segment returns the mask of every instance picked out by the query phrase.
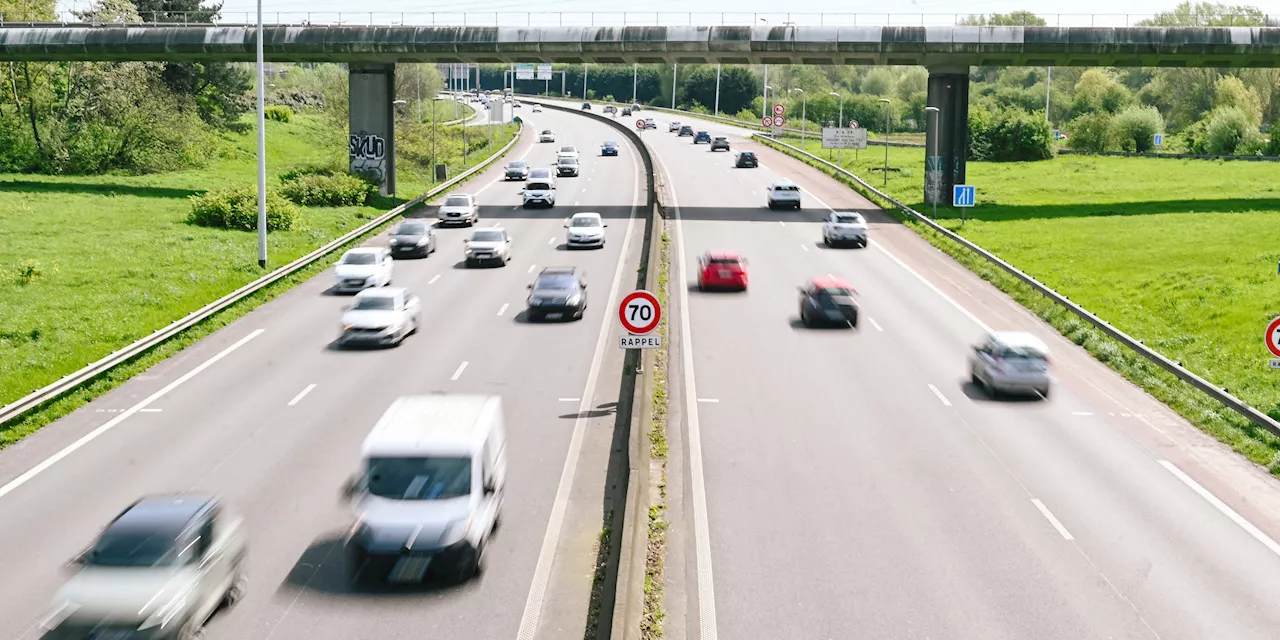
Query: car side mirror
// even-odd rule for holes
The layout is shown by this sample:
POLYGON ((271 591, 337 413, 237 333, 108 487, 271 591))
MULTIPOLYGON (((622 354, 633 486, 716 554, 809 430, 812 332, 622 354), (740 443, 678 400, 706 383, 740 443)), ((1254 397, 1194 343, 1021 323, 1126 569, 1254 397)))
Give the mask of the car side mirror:
POLYGON ((65 566, 69 569, 77 569, 87 564, 89 558, 92 550, 86 549, 69 560, 65 566))
POLYGON ((606 224, 603 224, 602 227, 606 228, 610 225, 606 224))
POLYGON ((584 282, 580 283, 580 288, 584 289, 584 290, 586 289, 588 285, 584 282))
POLYGON ((805 293, 805 289, 802 287, 797 287, 797 289, 800 293, 804 294, 805 293))
POLYGON ((532 290, 533 288, 533 284, 528 284, 527 287, 528 290, 532 290))
POLYGON ((471 239, 466 239, 464 238, 462 242, 464 243, 462 244, 469 244, 470 240, 471 239))
POLYGON ((360 479, 357 475, 353 475, 347 478, 342 487, 341 494, 344 499, 350 499, 355 496, 359 487, 360 479))

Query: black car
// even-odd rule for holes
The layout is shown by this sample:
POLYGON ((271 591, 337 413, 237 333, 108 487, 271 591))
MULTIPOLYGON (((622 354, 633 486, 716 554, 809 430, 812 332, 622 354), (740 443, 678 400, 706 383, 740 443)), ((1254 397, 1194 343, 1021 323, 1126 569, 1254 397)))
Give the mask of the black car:
POLYGON ((616 156, 619 154, 619 150, 617 142, 610 140, 604 142, 601 147, 601 156, 616 156))
POLYGON ((392 231, 389 243, 393 257, 426 257, 435 252, 437 243, 434 225, 422 220, 404 220, 392 231))
POLYGON ((695 133, 692 127, 687 125, 682 125, 678 131, 678 137, 694 136, 695 133))
POLYGON ((533 284, 527 285, 530 291, 527 303, 527 316, 530 321, 570 319, 581 319, 587 307, 587 286, 582 272, 575 267, 547 267, 541 271, 533 284))
POLYGON ((859 308, 856 297, 856 293, 848 283, 833 277, 819 277, 811 280, 804 286, 799 288, 800 294, 800 320, 806 328, 820 325, 851 326, 856 328, 858 323, 859 308))
POLYGON ((504 180, 524 180, 528 178, 529 170, 529 166, 527 162, 522 160, 513 160, 507 166, 504 175, 504 180))
POLYGON ((557 176, 561 177, 568 176, 572 176, 577 177, 580 173, 580 167, 577 157, 569 156, 563 156, 558 159, 556 164, 557 176))
POLYGON ((584 102, 583 104, 582 102, 581 110, 591 110, 591 106, 589 102, 584 102))
POLYGON ((623 116, 628 116, 632 114, 632 110, 629 108, 623 108, 621 114, 623 116))
POLYGON ((735 167, 740 168, 758 168, 758 159, 754 153, 750 151, 742 151, 737 154, 735 163, 735 167))

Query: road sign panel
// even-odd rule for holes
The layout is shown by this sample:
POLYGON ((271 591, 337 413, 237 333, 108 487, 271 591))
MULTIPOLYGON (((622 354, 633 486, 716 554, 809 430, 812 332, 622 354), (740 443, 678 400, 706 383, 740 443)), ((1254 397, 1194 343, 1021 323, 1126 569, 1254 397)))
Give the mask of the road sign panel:
POLYGON ((646 349, 661 348, 663 345, 662 335, 625 335, 619 337, 619 347, 623 349, 646 349))
POLYGON ((859 128, 859 124, 857 120, 851 120, 849 124, 850 129, 851 128, 859 128))
POLYGON ((773 107, 773 114, 776 116, 783 116, 785 113, 785 105, 779 104, 775 104, 773 107))
POLYGON ((550 80, 552 76, 552 64, 538 64, 536 68, 536 80, 550 80))
POLYGON ((521 80, 530 80, 535 78, 535 68, 534 64, 520 63, 516 65, 516 79, 521 80))
POLYGON ((657 299, 652 293, 642 290, 632 292, 623 298, 619 307, 619 317, 622 327, 633 335, 642 335, 650 333, 656 329, 661 318, 661 309, 657 299))
POLYGON ((1163 134, 1154 134, 1154 146, 1159 147, 1163 145, 1163 134))
POLYGON ((773 118, 773 127, 783 127, 785 123, 785 120, 783 116, 780 115, 773 118))
POLYGON ((641 119, 636 121, 636 128, 642 130, 646 129, 646 125, 645 120, 641 119))
POLYGON ((762 118, 762 125, 766 127, 772 127, 774 124, 774 118, 770 116, 765 116, 767 117, 762 118))
POLYGON ((847 128, 823 127, 821 131, 823 149, 842 149, 846 148, 857 149, 867 149, 867 130, 858 128, 847 128))
POLYGON ((1270 322, 1267 328, 1266 335, 1266 344, 1271 353, 1280 359, 1280 316, 1270 322))
POLYGON ((953 206, 958 207, 971 207, 975 206, 976 196, 976 187, 969 185, 954 185, 953 200, 953 206))

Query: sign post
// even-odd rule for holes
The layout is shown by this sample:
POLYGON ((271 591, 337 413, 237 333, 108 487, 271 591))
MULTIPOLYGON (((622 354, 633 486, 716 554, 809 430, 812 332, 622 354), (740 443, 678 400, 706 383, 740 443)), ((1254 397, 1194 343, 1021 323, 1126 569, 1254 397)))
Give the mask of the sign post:
POLYGON ((1266 330, 1265 337, 1266 346, 1274 357, 1270 362, 1270 369, 1280 369, 1280 316, 1270 322, 1266 330))
POLYGON ((662 335, 651 335, 658 327, 661 317, 661 308, 655 295, 645 290, 638 290, 625 295, 620 304, 618 312, 621 326, 629 335, 620 336, 619 346, 623 349, 649 349, 662 347, 662 335))
POLYGON ((976 202, 976 188, 971 185, 954 185, 953 196, 953 206, 962 209, 962 228, 967 220, 966 209, 974 207, 976 202))

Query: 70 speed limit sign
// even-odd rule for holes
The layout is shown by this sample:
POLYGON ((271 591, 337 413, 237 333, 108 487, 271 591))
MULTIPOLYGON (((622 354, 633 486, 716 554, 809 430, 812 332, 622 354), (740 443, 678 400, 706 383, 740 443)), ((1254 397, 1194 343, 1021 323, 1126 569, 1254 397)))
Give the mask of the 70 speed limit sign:
POLYGON ((619 346, 624 349, 645 348, 658 348, 662 346, 661 335, 649 335, 658 327, 661 317, 661 307, 655 295, 647 291, 639 290, 630 293, 623 298, 619 306, 619 319, 622 326, 630 335, 621 336, 619 346))

